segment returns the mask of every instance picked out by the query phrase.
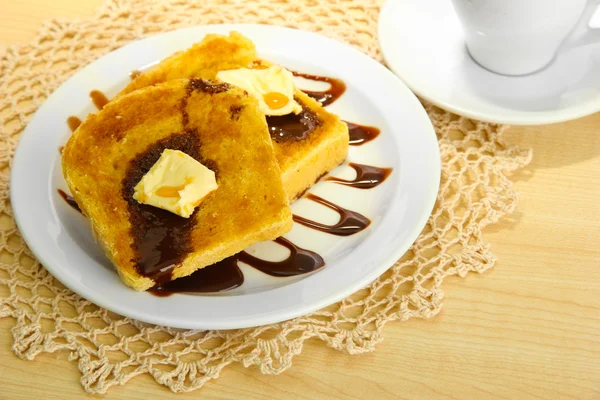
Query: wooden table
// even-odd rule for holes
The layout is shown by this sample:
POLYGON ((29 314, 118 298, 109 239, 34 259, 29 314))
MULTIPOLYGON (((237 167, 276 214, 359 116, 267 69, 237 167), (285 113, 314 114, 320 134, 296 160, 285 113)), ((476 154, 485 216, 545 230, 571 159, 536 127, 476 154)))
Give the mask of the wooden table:
MULTIPOLYGON (((431 321, 413 320, 388 325, 385 332, 386 339, 373 354, 351 356, 331 350, 318 343, 307 343, 304 353, 295 359, 293 368, 279 376, 263 376, 254 368, 246 369, 238 365, 226 369, 219 379, 192 393, 184 394, 180 398, 227 399, 394 399, 405 398, 474 399, 491 398, 524 399, 533 398, 556 399, 561 398, 600 399, 600 113, 572 122, 547 126, 510 129, 509 142, 534 149, 534 163, 512 176, 521 199, 514 215, 485 232, 499 260, 495 269, 482 275, 469 275, 466 279, 452 278, 443 283, 446 296, 444 310, 431 321)), ((19 360, 10 350, 12 319, 0 319, 0 399, 78 399, 86 396, 78 381, 80 376, 75 364, 67 360, 67 354, 44 354, 31 362, 19 360)), ((101 0, 22 0, 16 3, 4 0, 0 17, 0 51, 9 45, 30 40, 44 19, 56 17, 83 17, 92 15, 101 0)), ((173 399, 172 393, 154 382, 150 376, 139 376, 124 386, 111 389, 104 399, 173 399)))

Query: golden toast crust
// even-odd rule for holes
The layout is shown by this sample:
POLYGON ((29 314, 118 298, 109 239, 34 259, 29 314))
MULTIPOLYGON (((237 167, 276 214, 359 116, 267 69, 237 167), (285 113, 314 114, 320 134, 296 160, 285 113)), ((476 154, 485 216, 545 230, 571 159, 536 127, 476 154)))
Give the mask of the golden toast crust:
POLYGON ((291 203, 311 186, 322 176, 342 163, 347 156, 349 145, 348 127, 338 116, 327 111, 319 103, 300 91, 294 96, 317 117, 320 122, 304 139, 298 141, 290 140, 279 142, 274 139, 273 144, 276 158, 282 171, 282 178, 284 189, 291 203))
POLYGON ((119 96, 144 87, 174 79, 187 78, 194 78, 215 79, 217 73, 222 70, 235 69, 249 66, 258 59, 254 44, 238 32, 233 31, 227 36, 216 34, 209 34, 200 42, 182 52, 178 52, 163 60, 155 66, 140 74, 124 89, 120 92, 119 96))

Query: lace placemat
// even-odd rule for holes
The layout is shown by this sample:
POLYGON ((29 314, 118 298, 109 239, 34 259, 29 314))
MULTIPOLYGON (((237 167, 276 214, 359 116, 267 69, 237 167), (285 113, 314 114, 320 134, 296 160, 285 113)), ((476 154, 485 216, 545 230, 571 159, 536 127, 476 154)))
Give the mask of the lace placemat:
POLYGON ((502 138, 503 127, 459 117, 425 103, 437 133, 442 157, 441 185, 434 211, 425 229, 407 254, 375 282, 341 302, 309 315, 285 322, 257 328, 229 331, 188 331, 155 326, 122 317, 94 305, 62 286, 33 257, 15 226, 9 201, 9 175, 11 159, 21 132, 35 111, 50 94, 76 71, 101 56, 131 41, 163 31, 204 24, 225 23, 259 23, 283 25, 316 32, 350 44, 381 61, 376 38, 377 20, 381 0, 207 0, 196 2, 184 0, 107 0, 93 18, 82 20, 54 20, 44 25, 35 40, 28 45, 10 47, 0 60, 0 317, 15 317, 13 350, 20 358, 33 359, 42 352, 68 351, 82 373, 81 384, 89 393, 103 393, 113 385, 122 385, 136 375, 148 373, 175 392, 191 391, 218 377, 224 367, 233 362, 259 367, 263 374, 277 374, 290 367, 294 356, 300 353, 306 340, 316 339, 335 349, 354 354, 372 351, 383 338, 383 326, 390 321, 432 317, 441 310, 443 295, 440 284, 449 275, 465 275, 471 271, 482 272, 494 265, 495 258, 482 236, 482 229, 515 209, 516 195, 507 174, 527 164, 532 154, 504 145, 502 138))

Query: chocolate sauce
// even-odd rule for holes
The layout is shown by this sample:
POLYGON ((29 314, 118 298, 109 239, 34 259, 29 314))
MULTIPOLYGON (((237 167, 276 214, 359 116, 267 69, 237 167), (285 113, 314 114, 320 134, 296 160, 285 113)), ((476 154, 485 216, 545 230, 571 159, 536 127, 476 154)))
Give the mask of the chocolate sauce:
POLYGON ((109 101, 105 95, 100 91, 96 90, 94 90, 89 93, 89 95, 98 110, 102 110, 104 107, 109 101))
POLYGON ((142 72, 138 70, 134 70, 129 73, 129 76, 132 81, 142 74, 142 72))
POLYGON ((325 263, 322 257, 316 253, 299 247, 283 237, 279 237, 274 241, 290 250, 290 254, 285 260, 274 262, 263 260, 253 256, 244 251, 205 268, 196 271, 189 276, 176 279, 172 281, 158 284, 148 291, 153 294, 162 297, 177 293, 203 293, 225 291, 240 286, 244 281, 243 275, 238 266, 238 262, 243 262, 271 276, 282 277, 294 276, 311 272, 323 267, 325 263))
POLYGON ((188 96, 194 91, 199 91, 211 94, 221 93, 226 91, 230 89, 231 87, 228 83, 218 82, 201 79, 190 79, 187 89, 188 96))
POLYGON ((63 199, 67 204, 80 213, 82 213, 81 209, 80 208, 73 197, 68 194, 59 188, 57 191, 58 193, 63 199))
POLYGON ((274 262, 266 261, 255 257, 244 251, 237 255, 238 259, 243 262, 248 264, 266 274, 278 277, 289 277, 311 272, 322 267, 325 263, 322 257, 316 253, 299 247, 283 237, 278 237, 275 242, 289 249, 291 254, 285 260, 274 262))
POLYGON ((327 225, 313 221, 303 217, 295 215, 293 217, 294 221, 305 226, 327 233, 339 236, 350 236, 363 230, 370 225, 371 220, 356 212, 343 208, 320 197, 310 193, 304 197, 318 203, 322 204, 339 213, 340 217, 339 222, 334 225, 327 225))
POLYGON ((237 264, 237 254, 214 264, 198 270, 188 276, 177 279, 157 285, 148 291, 156 296, 165 297, 175 293, 206 293, 223 291, 232 289, 241 285, 244 281, 244 277, 240 269, 237 264))
POLYGON ((267 116, 266 118, 271 138, 277 142, 283 142, 292 140, 297 141, 305 139, 313 130, 322 124, 322 122, 314 112, 307 107, 300 101, 297 98, 296 101, 302 106, 303 110, 298 114, 291 113, 283 116, 267 116))
POLYGON ((190 245, 192 232, 195 222, 194 213, 188 218, 184 218, 165 210, 145 204, 138 203, 133 197, 135 186, 157 161, 165 149, 180 150, 214 171, 219 176, 214 161, 202 158, 199 151, 200 143, 197 132, 191 129, 187 129, 189 118, 187 112, 187 102, 190 95, 195 91, 201 91, 212 94, 219 93, 229 90, 230 85, 223 83, 216 83, 199 79, 191 79, 186 89, 186 94, 181 101, 180 109, 185 130, 181 133, 175 134, 151 144, 146 150, 137 155, 131 162, 122 183, 122 198, 127 202, 133 240, 132 248, 136 255, 135 266, 139 273, 154 280, 158 285, 171 279, 172 269, 184 259, 192 250, 190 245))
POLYGON ((73 132, 80 126, 82 122, 79 118, 74 116, 69 116, 71 117, 68 117, 66 122, 72 132, 73 132))
POLYGON ((349 144, 354 146, 358 146, 368 142, 376 138, 380 134, 380 130, 375 127, 357 124, 346 121, 343 121, 347 124, 349 131, 350 140, 349 144))
POLYGON ((392 170, 391 168, 383 168, 361 164, 353 163, 349 163, 349 166, 353 168, 356 172, 356 176, 352 181, 334 177, 330 177, 326 178, 326 181, 331 181, 336 183, 361 189, 370 189, 375 187, 382 183, 390 174, 392 170))
POLYGON ((133 197, 135 186, 150 169, 160 157, 164 149, 180 150, 215 171, 214 162, 201 158, 199 151, 200 144, 197 133, 192 130, 187 130, 182 133, 173 135, 152 144, 144 151, 136 156, 131 162, 122 183, 122 198, 127 202, 133 240, 133 249, 136 255, 135 263, 139 273, 154 280, 158 283, 170 280, 171 271, 175 265, 181 262, 192 250, 190 246, 191 234, 195 221, 194 214, 188 218, 184 218, 165 210, 148 205, 138 203, 133 197))
POLYGON ((321 76, 302 73, 292 71, 293 75, 301 77, 310 80, 328 83, 331 87, 324 91, 301 90, 310 97, 319 102, 324 106, 330 105, 338 99, 346 91, 346 86, 344 82, 339 79, 321 76))

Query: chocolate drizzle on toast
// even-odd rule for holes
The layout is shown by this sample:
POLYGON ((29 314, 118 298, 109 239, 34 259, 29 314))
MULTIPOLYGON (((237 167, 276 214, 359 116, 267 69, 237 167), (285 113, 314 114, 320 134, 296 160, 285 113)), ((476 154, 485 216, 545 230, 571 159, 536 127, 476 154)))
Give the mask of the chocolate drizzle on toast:
POLYGON ((297 98, 294 99, 302 106, 302 111, 298 114, 291 113, 286 115, 278 116, 267 116, 266 118, 271 138, 276 142, 295 141, 304 140, 314 130, 322 124, 322 122, 314 111, 309 108, 297 98))
MULTIPOLYGON (((289 114, 281 116, 268 116, 266 117, 271 137, 275 142, 296 141, 305 139, 311 132, 322 124, 322 122, 314 111, 301 102, 298 98, 294 98, 302 107, 302 111, 298 114, 289 114)), ((305 94, 317 101, 323 106, 329 105, 336 101, 346 91, 346 86, 344 82, 339 79, 303 73, 292 71, 293 75, 301 77, 310 80, 324 82, 330 85, 329 89, 321 91, 302 90, 305 94)))
POLYGON ((143 152, 137 155, 131 162, 122 183, 122 196, 127 203, 131 225, 131 232, 133 239, 133 249, 136 255, 135 264, 139 273, 158 282, 170 280, 172 268, 178 264, 193 250, 190 246, 191 240, 190 236, 195 222, 194 214, 188 218, 183 218, 168 211, 144 204, 140 204, 133 198, 134 188, 141 179, 157 161, 165 149, 180 150, 215 171, 214 164, 202 158, 199 151, 200 145, 197 132, 189 129, 182 133, 173 135, 152 144, 143 152))
POLYGON ((189 122, 189 117, 187 109, 188 100, 191 94, 195 91, 199 91, 210 94, 213 94, 225 92, 231 88, 230 84, 224 83, 219 83, 206 80, 202 79, 190 79, 188 84, 186 87, 186 95, 182 98, 181 102, 180 109, 182 116, 182 123, 185 129, 189 122))
POLYGON ((182 151, 214 171, 218 179, 218 171, 214 162, 203 158, 200 153, 201 144, 196 130, 188 128, 189 118, 187 111, 187 104, 189 96, 195 91, 200 91, 211 94, 225 92, 231 87, 227 84, 215 83, 199 79, 191 79, 186 88, 186 94, 182 99, 180 108, 184 129, 182 133, 174 134, 152 144, 143 152, 139 154, 131 161, 122 184, 122 196, 127 203, 131 225, 131 232, 133 239, 133 249, 136 254, 135 266, 140 275, 148 277, 159 283, 171 280, 171 272, 176 265, 181 263, 188 254, 194 250, 190 246, 191 239, 190 235, 196 222, 194 213, 188 218, 183 218, 168 211, 148 205, 138 203, 133 197, 135 186, 157 161, 165 149, 170 149, 182 151))

